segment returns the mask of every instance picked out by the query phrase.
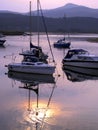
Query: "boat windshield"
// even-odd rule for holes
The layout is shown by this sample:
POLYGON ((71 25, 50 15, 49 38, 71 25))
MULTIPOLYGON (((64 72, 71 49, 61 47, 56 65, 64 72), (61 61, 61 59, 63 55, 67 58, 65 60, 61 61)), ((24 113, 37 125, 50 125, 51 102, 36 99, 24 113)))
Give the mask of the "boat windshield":
POLYGON ((71 58, 73 55, 77 55, 88 54, 88 52, 82 49, 76 49, 78 50, 75 49, 73 50, 69 50, 65 58, 71 58))

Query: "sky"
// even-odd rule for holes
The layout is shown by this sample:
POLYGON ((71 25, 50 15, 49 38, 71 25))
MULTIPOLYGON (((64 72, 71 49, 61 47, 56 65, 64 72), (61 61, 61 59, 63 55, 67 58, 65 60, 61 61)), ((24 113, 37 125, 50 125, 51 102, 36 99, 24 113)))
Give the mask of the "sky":
MULTIPOLYGON (((40 0, 42 8, 43 9, 51 9, 63 6, 68 3, 74 3, 72 4, 82 5, 92 8, 97 8, 98 10, 98 0, 40 0)), ((7 10, 17 12, 28 12, 29 10, 29 2, 30 0, 0 0, 3 2, 0 2, 0 10, 7 10)), ((36 8, 35 9, 36 5, 36 1, 38 0, 31 0, 32 3, 32 10, 35 10, 36 8)))

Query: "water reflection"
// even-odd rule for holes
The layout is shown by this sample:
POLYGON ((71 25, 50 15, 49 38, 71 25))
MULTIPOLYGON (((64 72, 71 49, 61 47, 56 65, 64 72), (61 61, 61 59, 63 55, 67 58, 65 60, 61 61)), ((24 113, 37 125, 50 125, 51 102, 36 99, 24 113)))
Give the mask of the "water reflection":
POLYGON ((55 77, 54 79, 53 75, 47 75, 33 74, 28 74, 24 73, 14 72, 9 71, 8 73, 8 77, 14 80, 21 81, 23 83, 36 83, 34 82, 43 83, 55 83, 55 77))
POLYGON ((89 69, 81 68, 73 69, 73 67, 69 67, 72 69, 65 69, 63 70, 68 80, 72 81, 73 82, 81 82, 87 80, 98 80, 98 70, 94 69, 89 69))
MULTIPOLYGON (((56 79, 52 78, 52 81, 51 78, 44 78, 41 76, 28 76, 20 74, 14 73, 9 73, 9 79, 6 74, 5 76, 4 73, 8 71, 7 70, 3 65, 8 64, 11 59, 11 57, 3 58, 3 56, 11 54, 15 54, 17 56, 16 61, 16 62, 21 61, 21 57, 18 57, 18 53, 22 51, 22 49, 25 50, 28 48, 28 41, 29 37, 12 36, 8 36, 6 41, 10 44, 5 48, 7 49, 0 49, 1 60, 0 69, 0 81, 1 85, 0 90, 0 97, 1 95, 0 102, 1 106, 0 107, 0 130, 36 130, 36 129, 41 130, 39 129, 48 130, 98 130, 98 83, 97 76, 92 76, 84 75, 79 72, 78 75, 75 71, 76 78, 72 74, 73 80, 75 82, 72 82, 72 79, 68 80, 67 81, 66 74, 62 73, 61 62, 62 58, 64 57, 63 52, 63 50, 60 50, 53 48, 53 50, 56 60, 59 74, 62 74, 59 78, 56 83, 57 87, 55 86, 48 108, 47 109, 47 105, 55 83, 54 83, 56 79), (42 121, 43 114, 35 115, 37 114, 35 110, 37 110, 37 95, 38 97, 38 107, 40 112, 40 109, 45 112, 46 109, 46 114, 45 119, 44 117, 42 121), (37 87, 38 89, 38 96, 37 93, 37 87), (81 81, 82 82, 77 82, 77 81, 81 81), (48 83, 50 79, 50 83, 48 83), (30 93, 30 97, 29 99, 29 95, 30 93), (94 79, 95 77, 95 80, 91 80, 94 79), (12 87, 13 84, 13 89, 12 87), (31 86, 34 85, 36 86, 31 86), (29 90, 32 89, 34 90, 29 90)), ((98 44, 96 43, 90 43, 86 41, 80 41, 76 38, 72 43, 72 47, 75 48, 83 48, 88 50, 94 54, 98 54, 98 44)), ((42 45, 47 54, 48 52, 48 46, 45 44, 46 40, 43 34, 43 39, 41 39, 42 45)), ((57 38, 58 37, 54 35, 51 35, 52 39, 52 44, 57 38)), ((36 35, 34 41, 35 44, 36 37, 36 35)), ((66 49, 65 54, 67 51, 66 49)))
POLYGON ((53 113, 55 113, 55 110, 50 108, 50 103, 52 99, 53 94, 56 87, 56 85, 55 78, 51 75, 41 75, 27 74, 12 72, 8 72, 8 77, 12 79, 12 80, 16 80, 21 82, 22 84, 22 86, 19 86, 19 89, 22 89, 28 91, 28 105, 27 112, 24 112, 23 118, 24 116, 24 122, 28 122, 26 123, 30 125, 26 127, 29 127, 27 128, 28 130, 30 126, 32 127, 29 129, 39 130, 43 129, 43 130, 49 127, 51 121, 50 121, 53 117, 53 113), (41 87, 44 87, 39 85, 44 84, 46 84, 47 86, 45 87, 49 87, 48 89, 49 93, 48 91, 48 98, 47 103, 44 99, 40 100, 41 93, 40 89, 45 89, 41 87), (36 97, 36 101, 33 101, 32 103, 31 96, 32 93, 35 93, 36 97), (48 86, 48 84, 52 84, 49 86, 48 86))

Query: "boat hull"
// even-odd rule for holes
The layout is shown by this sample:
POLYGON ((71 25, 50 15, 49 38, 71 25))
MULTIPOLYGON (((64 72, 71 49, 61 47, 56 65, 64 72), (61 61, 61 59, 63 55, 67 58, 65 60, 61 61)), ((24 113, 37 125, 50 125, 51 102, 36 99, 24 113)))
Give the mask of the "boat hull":
POLYGON ((55 66, 51 66, 47 64, 43 65, 28 65, 20 63, 13 63, 8 65, 8 70, 11 71, 19 72, 23 73, 27 73, 40 74, 50 74, 50 75, 54 73, 55 71, 55 66))
POLYGON ((63 67, 63 70, 70 70, 70 71, 82 74, 94 76, 98 76, 98 66, 94 68, 95 67, 90 66, 92 67, 84 66, 86 67, 82 66, 84 67, 80 66, 82 67, 78 66, 72 66, 68 65, 70 66, 67 65, 63 67))
POLYGON ((98 69, 98 61, 81 61, 77 60, 79 61, 75 60, 63 60, 63 68, 67 67, 65 66, 76 67, 84 68, 93 69, 98 69))
POLYGON ((54 47, 59 48, 70 48, 70 42, 66 43, 54 43, 54 47))

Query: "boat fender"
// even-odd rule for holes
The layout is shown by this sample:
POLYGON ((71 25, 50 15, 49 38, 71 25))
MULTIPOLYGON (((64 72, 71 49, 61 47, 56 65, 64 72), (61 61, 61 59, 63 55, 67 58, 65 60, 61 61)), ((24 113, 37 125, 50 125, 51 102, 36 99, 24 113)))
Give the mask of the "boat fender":
POLYGON ((5 67, 8 67, 8 65, 5 65, 5 67))
POLYGON ((13 69, 13 67, 11 66, 8 68, 13 69))

